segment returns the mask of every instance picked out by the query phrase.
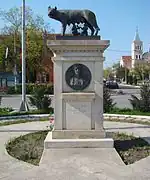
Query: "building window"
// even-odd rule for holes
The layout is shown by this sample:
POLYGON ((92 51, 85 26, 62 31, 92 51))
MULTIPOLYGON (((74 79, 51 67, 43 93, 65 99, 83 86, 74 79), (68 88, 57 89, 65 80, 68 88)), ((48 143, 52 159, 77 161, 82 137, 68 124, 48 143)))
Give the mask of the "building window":
POLYGON ((140 55, 139 54, 139 59, 141 59, 140 55))
POLYGON ((138 55, 136 55, 136 59, 138 59, 138 55))
POLYGON ((49 82, 49 74, 46 74, 46 82, 49 82))
POLYGON ((1 78, 0 81, 0 87, 7 87, 7 78, 1 78))

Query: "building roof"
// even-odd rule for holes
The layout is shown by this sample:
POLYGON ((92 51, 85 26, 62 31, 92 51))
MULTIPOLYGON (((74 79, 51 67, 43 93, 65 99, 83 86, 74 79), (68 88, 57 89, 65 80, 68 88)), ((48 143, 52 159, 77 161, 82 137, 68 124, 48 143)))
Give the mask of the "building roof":
POLYGON ((125 68, 131 69, 132 61, 132 57, 130 56, 122 56, 121 58, 120 65, 123 67, 127 67, 125 68))
POLYGON ((150 60, 150 51, 148 52, 143 53, 142 58, 142 59, 146 60, 150 60))
POLYGON ((122 56, 122 60, 125 61, 131 61, 132 57, 131 59, 131 56, 122 56))
POLYGON ((141 41, 139 35, 138 29, 137 27, 134 39, 134 41, 141 41))

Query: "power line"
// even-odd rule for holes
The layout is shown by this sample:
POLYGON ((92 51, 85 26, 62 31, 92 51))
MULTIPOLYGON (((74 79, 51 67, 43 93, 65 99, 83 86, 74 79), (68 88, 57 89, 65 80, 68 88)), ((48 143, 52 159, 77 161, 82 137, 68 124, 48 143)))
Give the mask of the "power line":
POLYGON ((121 52, 126 52, 131 53, 131 51, 123 50, 110 49, 106 49, 106 51, 121 52))

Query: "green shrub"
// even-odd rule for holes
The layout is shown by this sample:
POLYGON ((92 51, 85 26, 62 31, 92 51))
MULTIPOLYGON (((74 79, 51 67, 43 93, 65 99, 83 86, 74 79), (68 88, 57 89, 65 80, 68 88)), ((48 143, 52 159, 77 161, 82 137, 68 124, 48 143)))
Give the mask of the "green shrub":
POLYGON ((113 99, 111 98, 111 94, 109 89, 104 86, 103 91, 103 105, 104 113, 110 112, 112 110, 116 103, 113 103, 113 99))
POLYGON ((8 86, 7 94, 17 94, 16 90, 15 92, 15 87, 14 86, 10 86, 9 88, 8 86))
POLYGON ((146 116, 150 116, 150 112, 143 112, 139 110, 134 110, 136 109, 132 110, 134 109, 124 108, 121 109, 116 107, 114 108, 112 108, 111 111, 107 112, 110 114, 114 114, 129 115, 137 115, 146 116))
POLYGON ((39 109, 35 110, 24 112, 27 114, 53 114, 54 112, 54 108, 50 107, 47 109, 43 109, 39 110, 41 109, 37 110, 39 109))
POLYGON ((0 116, 7 114, 8 114, 13 111, 13 109, 8 107, 4 108, 0 108, 0 116))
POLYGON ((47 108, 49 109, 35 110, 23 112, 16 112, 6 111, 2 111, 0 108, 0 117, 5 116, 14 116, 25 115, 40 114, 53 114, 54 113, 54 109, 51 107, 47 108))
POLYGON ((116 113, 121 114, 119 113, 123 114, 126 113, 124 114, 129 113, 131 113, 133 110, 129 108, 122 108, 122 109, 115 107, 113 107, 110 112, 111 113, 113 114, 114 113, 118 114, 116 113))
POLYGON ((144 112, 150 112, 150 85, 146 83, 145 84, 141 86, 140 93, 140 98, 138 98, 134 95, 131 95, 131 99, 129 99, 130 102, 134 110, 136 110, 144 112))
POLYGON ((45 89, 45 94, 54 94, 54 89, 53 85, 47 85, 45 89))
POLYGON ((133 82, 133 78, 130 74, 127 78, 128 80, 127 79, 129 85, 130 83, 132 86, 133 82))
POLYGON ((38 87, 34 87, 32 96, 29 97, 30 103, 32 106, 36 106, 38 110, 44 110, 48 111, 50 109, 51 101, 51 97, 50 99, 49 95, 45 95, 45 88, 41 86, 36 86, 38 87))
MULTIPOLYGON (((43 88, 45 92, 45 94, 53 94, 54 93, 53 86, 52 84, 26 84, 26 93, 28 94, 32 94, 34 89, 34 88, 39 87, 43 87, 43 88)), ((21 94, 22 92, 22 85, 17 85, 16 91, 14 86, 8 87, 7 94, 21 94)))

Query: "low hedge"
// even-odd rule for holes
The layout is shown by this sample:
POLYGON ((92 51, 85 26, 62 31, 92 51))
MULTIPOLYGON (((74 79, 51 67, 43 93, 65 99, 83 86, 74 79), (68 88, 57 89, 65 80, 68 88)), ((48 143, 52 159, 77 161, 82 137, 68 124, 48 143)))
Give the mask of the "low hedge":
MULTIPOLYGON (((53 85, 51 84, 26 84, 26 93, 28 94, 32 94, 35 87, 43 87, 45 90, 45 94, 54 94, 54 92, 53 85)), ((8 87, 7 94, 21 94, 22 92, 22 85, 17 85, 16 91, 14 86, 8 87)))
POLYGON ((128 108, 124 108, 122 109, 118 108, 114 108, 109 111, 111 112, 107 112, 105 113, 111 114, 115 114, 130 115, 137 115, 146 116, 150 116, 150 112, 143 112, 136 110, 135 110, 128 108))
POLYGON ((0 117, 5 116, 13 116, 26 115, 41 114, 53 114, 54 113, 54 109, 51 107, 47 110, 35 110, 24 112, 8 112, 6 111, 4 112, 5 111, 1 112, 0 110, 0 117))

